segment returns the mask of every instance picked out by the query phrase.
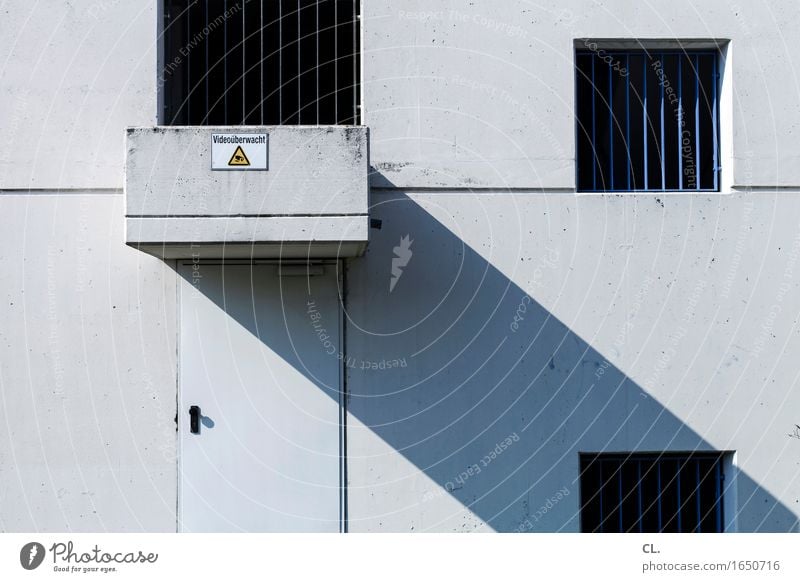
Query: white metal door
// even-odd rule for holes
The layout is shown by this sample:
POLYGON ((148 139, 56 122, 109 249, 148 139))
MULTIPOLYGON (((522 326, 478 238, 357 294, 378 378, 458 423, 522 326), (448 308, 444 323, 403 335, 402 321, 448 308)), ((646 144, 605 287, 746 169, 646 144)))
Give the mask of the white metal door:
POLYGON ((341 362, 339 355, 340 310, 335 265, 312 268, 324 271, 308 277, 305 267, 294 266, 293 277, 271 264, 242 265, 186 263, 180 265, 179 415, 179 528, 183 531, 339 531, 342 518, 340 402, 341 362), (191 432, 191 406, 199 407, 199 434, 191 432))

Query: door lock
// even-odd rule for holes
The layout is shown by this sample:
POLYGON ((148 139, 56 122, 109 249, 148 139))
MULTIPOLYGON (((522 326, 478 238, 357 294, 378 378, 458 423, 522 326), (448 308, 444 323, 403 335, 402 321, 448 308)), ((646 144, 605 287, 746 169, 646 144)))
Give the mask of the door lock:
POLYGON ((190 432, 193 434, 200 434, 200 428, 201 410, 199 406, 193 405, 189 407, 190 421, 190 432))

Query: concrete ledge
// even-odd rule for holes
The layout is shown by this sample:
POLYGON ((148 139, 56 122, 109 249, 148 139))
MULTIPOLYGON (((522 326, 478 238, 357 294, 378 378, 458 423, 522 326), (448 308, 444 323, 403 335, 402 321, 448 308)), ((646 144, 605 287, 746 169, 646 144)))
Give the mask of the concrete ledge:
POLYGON ((230 256, 226 247, 244 245, 252 258, 274 258, 295 247, 308 257, 353 256, 363 253, 369 233, 368 129, 360 126, 236 126, 232 127, 169 127, 131 128, 127 129, 125 190, 126 244, 165 258, 192 258, 191 248, 203 248, 208 253, 230 256), (268 133, 268 170, 216 171, 211 169, 211 133, 268 133))
POLYGON ((363 254, 368 238, 368 215, 353 216, 277 217, 156 217, 150 218, 130 217, 126 219, 126 240, 128 245, 163 258, 191 258, 201 254, 203 258, 281 258, 321 258, 357 256, 363 254))

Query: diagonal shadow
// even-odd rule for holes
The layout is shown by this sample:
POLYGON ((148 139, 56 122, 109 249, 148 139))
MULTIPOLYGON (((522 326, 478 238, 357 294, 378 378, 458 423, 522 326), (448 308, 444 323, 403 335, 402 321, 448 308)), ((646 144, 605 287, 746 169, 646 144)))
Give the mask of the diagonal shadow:
MULTIPOLYGON (((348 414, 349 531, 470 531, 477 528, 501 531, 580 531, 579 452, 593 451, 712 451, 713 447, 473 249, 405 193, 372 193, 372 216, 382 221, 381 230, 373 230, 366 255, 347 263, 344 290, 346 349, 344 353, 348 414), (402 237, 411 234, 413 255, 390 292, 391 259, 402 237), (398 453, 407 463, 397 463, 398 453)), ((736 508, 738 531, 796 531, 797 517, 751 477, 739 470, 726 484, 726 513, 736 508)), ((321 384, 283 341, 272 341, 274 330, 260 339, 335 399, 337 390, 321 384)), ((257 323, 247 316, 249 309, 231 309, 232 289, 225 301, 230 315, 257 336, 257 323)))

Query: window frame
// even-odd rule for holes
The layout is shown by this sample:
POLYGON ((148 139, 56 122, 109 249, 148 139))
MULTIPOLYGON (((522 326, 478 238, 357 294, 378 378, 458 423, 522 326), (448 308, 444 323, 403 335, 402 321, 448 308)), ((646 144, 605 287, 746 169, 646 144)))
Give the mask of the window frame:
POLYGON ((581 195, 595 195, 670 194, 710 194, 729 193, 733 187, 732 118, 732 95, 730 79, 730 40, 714 38, 683 39, 591 38, 586 37, 572 39, 573 72, 574 172, 574 193, 581 195), (714 86, 716 91, 715 136, 716 143, 715 182, 715 188, 608 188, 581 188, 579 157, 579 148, 582 128, 578 117, 579 105, 579 80, 578 55, 602 51, 615 54, 635 52, 639 54, 660 53, 690 53, 714 51, 715 55, 716 82, 714 86))
MULTIPOLYGON (((580 532, 589 533, 591 524, 587 524, 587 513, 589 504, 594 502, 598 494, 602 500, 601 489, 605 488, 611 480, 603 480, 600 487, 593 491, 590 499, 586 487, 587 471, 595 462, 616 463, 617 467, 612 478, 622 469, 624 463, 639 462, 639 478, 641 479, 641 463, 657 464, 671 462, 683 462, 684 466, 693 461, 714 461, 717 483, 717 495, 714 505, 716 509, 716 529, 712 532, 702 532, 702 516, 698 525, 699 533, 723 533, 735 530, 735 507, 736 499, 734 483, 736 471, 734 460, 735 453, 730 451, 693 451, 630 452, 581 452, 578 456, 579 478, 579 512, 580 532)), ((616 529, 603 532, 602 526, 608 518, 603 517, 602 507, 599 532, 595 528, 594 533, 640 533, 653 533, 643 529, 644 517, 640 503, 638 519, 639 530, 629 529, 621 532, 616 529)), ((658 511, 659 527, 662 531, 677 515, 662 522, 661 505, 659 500, 658 511)), ((619 505, 612 506, 611 515, 614 511, 613 507, 619 508, 621 522, 623 521, 622 508, 627 496, 620 498, 619 505)), ((661 495, 672 482, 662 485, 659 471, 658 487, 661 495)), ((642 481, 638 481, 636 485, 640 502, 642 496, 642 481)), ((622 473, 618 478, 620 496, 623 490, 622 473)), ((680 485, 677 486, 678 504, 681 498, 680 485)), ((679 515, 685 503, 678 505, 679 515)), ((680 528, 680 518, 678 517, 678 528, 680 528)), ((600 470, 602 480, 602 464, 600 470)))

